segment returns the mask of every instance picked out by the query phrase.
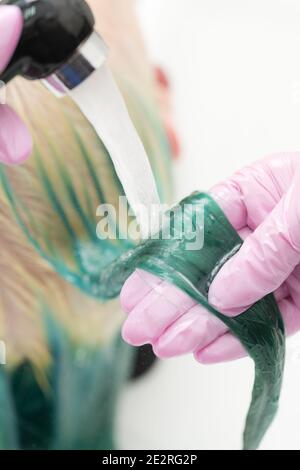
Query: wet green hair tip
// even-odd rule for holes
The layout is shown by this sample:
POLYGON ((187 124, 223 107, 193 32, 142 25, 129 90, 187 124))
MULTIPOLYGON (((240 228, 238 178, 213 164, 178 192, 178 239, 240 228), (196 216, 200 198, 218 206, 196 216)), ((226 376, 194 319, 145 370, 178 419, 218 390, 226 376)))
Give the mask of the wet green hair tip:
POLYGON ((100 282, 107 283, 109 279, 114 279, 114 295, 119 292, 126 278, 138 267, 146 270, 172 283, 184 291, 222 321, 241 342, 255 363, 255 378, 250 406, 247 415, 243 438, 243 447, 247 450, 252 450, 257 448, 275 416, 277 410, 283 375, 285 352, 285 337, 283 321, 273 294, 269 295, 255 304, 244 313, 234 318, 227 317, 216 310, 208 303, 207 296, 210 284, 220 268, 242 245, 242 241, 238 234, 215 201, 206 193, 194 193, 182 201, 170 214, 170 238, 149 239, 120 258, 111 265, 100 282), (205 211, 201 229, 203 233, 203 246, 197 250, 186 249, 191 239, 190 234, 185 232, 181 238, 176 237, 178 226, 176 219, 180 215, 190 226, 196 228, 198 211, 205 211))

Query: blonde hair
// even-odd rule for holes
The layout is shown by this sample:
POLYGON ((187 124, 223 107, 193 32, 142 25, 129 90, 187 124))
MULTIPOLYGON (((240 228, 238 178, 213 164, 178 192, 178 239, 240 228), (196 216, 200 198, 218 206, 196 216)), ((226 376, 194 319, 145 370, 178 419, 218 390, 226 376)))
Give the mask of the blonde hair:
MULTIPOLYGON (((72 272, 80 280, 83 275, 78 268, 81 247, 91 243, 93 257, 96 251, 99 268, 127 247, 118 241, 113 245, 95 245, 93 236, 96 232, 96 208, 102 202, 108 202, 115 205, 122 190, 107 152, 99 138, 72 101, 67 98, 59 100, 53 96, 39 83, 30 83, 18 78, 9 88, 8 95, 9 102, 27 123, 34 140, 34 151, 28 162, 20 167, 8 168, 1 165, 0 206, 0 244, 2 248, 0 276, 1 289, 0 298, 0 339, 5 341, 7 348, 8 364, 14 364, 26 356, 37 366, 42 366, 50 360, 45 329, 45 312, 54 316, 75 340, 93 345, 107 343, 119 328, 120 316, 117 301, 103 303, 75 287, 72 272)), ((169 166, 170 152, 154 99, 149 89, 136 91, 127 79, 119 82, 133 120, 143 140, 157 178, 162 198, 168 201, 171 191, 169 166)))

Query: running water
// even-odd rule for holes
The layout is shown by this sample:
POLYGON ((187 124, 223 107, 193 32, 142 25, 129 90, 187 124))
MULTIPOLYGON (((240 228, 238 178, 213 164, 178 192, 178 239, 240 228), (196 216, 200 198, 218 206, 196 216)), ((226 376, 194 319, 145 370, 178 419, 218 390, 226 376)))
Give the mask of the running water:
POLYGON ((105 145, 111 157, 117 174, 125 192, 128 202, 137 217, 142 237, 146 239, 150 232, 156 231, 150 215, 160 207, 160 201, 154 177, 145 149, 130 118, 123 98, 107 65, 103 65, 81 84, 68 93, 92 125, 105 145))

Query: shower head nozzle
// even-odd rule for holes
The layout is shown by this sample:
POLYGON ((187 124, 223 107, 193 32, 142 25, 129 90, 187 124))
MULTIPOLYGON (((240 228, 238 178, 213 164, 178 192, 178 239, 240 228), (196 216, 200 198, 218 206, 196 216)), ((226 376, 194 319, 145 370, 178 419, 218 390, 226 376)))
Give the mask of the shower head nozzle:
POLYGON ((85 0, 0 0, 0 5, 15 5, 21 9, 24 20, 23 30, 14 54, 6 68, 0 76, 0 80, 7 83, 16 76, 20 75, 31 80, 47 78, 53 74, 63 87, 71 89, 79 84, 97 68, 102 65, 106 58, 107 50, 103 40, 94 31, 94 18, 91 10, 85 0))

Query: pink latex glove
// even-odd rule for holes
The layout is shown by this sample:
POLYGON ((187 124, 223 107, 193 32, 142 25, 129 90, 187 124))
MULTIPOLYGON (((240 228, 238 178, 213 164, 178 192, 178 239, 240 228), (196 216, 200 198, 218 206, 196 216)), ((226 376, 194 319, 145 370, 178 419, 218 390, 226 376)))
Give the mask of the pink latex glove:
MULTIPOLYGON (((239 171, 230 178, 212 189, 211 194, 220 205, 230 221, 245 241, 240 251, 222 267, 211 286, 209 293, 209 302, 230 317, 239 314, 265 295, 274 291, 284 320, 287 334, 291 335, 300 330, 300 152, 269 156, 239 171)), ((151 343, 155 353, 162 359, 192 352, 199 362, 208 364, 233 360, 243 357, 246 353, 240 343, 221 322, 177 288, 144 271, 138 270, 127 281, 121 293, 121 303, 128 316, 123 328, 123 339, 134 346, 151 343)))
MULTIPOLYGON (((24 161, 30 154, 32 147, 32 141, 25 125, 11 108, 5 104, 0 104, 0 162, 8 164, 18 164, 24 161)), ((15 6, 0 6, 0 74, 4 70, 15 50, 23 27, 23 18, 20 9, 15 6)))

